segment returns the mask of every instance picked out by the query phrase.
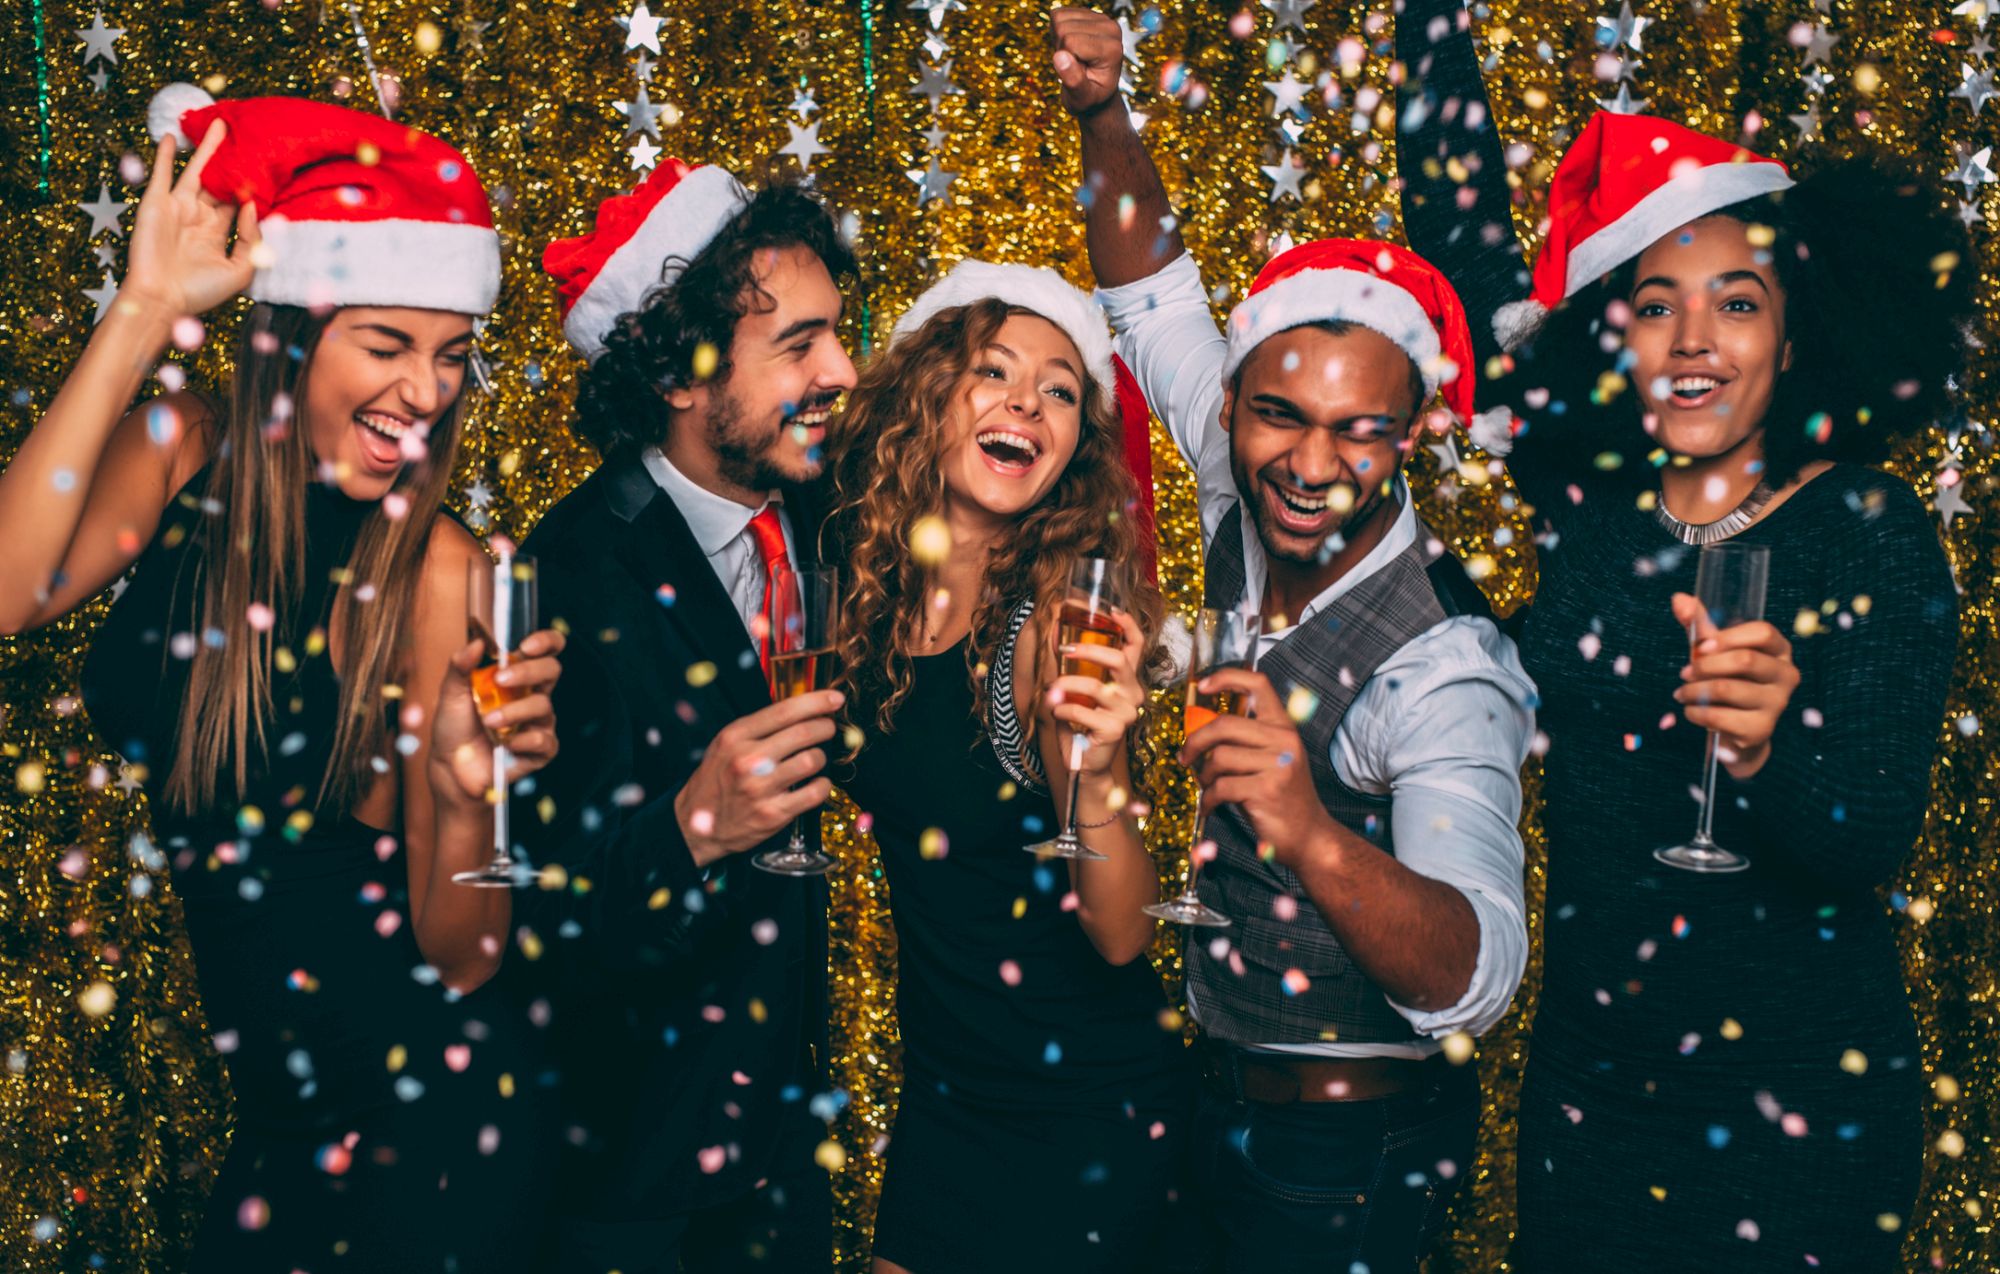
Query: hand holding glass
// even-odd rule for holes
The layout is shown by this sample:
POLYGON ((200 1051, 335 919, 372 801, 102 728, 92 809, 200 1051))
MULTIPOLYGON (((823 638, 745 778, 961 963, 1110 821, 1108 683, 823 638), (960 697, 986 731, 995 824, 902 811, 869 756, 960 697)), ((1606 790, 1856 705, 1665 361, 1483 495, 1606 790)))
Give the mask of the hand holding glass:
MULTIPOLYGON (((1224 715, 1245 715, 1248 709, 1247 697, 1230 691, 1201 692, 1197 686, 1206 675, 1224 667, 1254 668, 1256 650, 1261 634, 1261 615, 1248 611, 1203 609, 1197 613, 1193 629, 1193 648, 1184 713, 1184 736, 1191 736, 1203 726, 1224 715)), ((1207 927, 1230 926, 1230 919, 1201 902, 1196 885, 1201 859, 1215 852, 1213 842, 1203 840, 1206 820, 1197 803, 1189 859, 1187 886, 1177 898, 1143 907, 1145 914, 1183 924, 1207 927)))
MULTIPOLYGON (((1073 566, 1070 584, 1059 618, 1060 647, 1094 645, 1116 648, 1123 644, 1122 632, 1114 613, 1124 604, 1113 564, 1105 558, 1083 558, 1073 566)), ((1076 817, 1080 786, 1080 767, 1087 744, 1087 735, 1081 730, 1072 733, 1068 759, 1068 782, 1062 829, 1055 838, 1025 846, 1026 851, 1044 857, 1102 861, 1107 857, 1083 844, 1076 833, 1076 817)), ((1103 682, 1110 682, 1112 672, 1106 666, 1067 656, 1060 663, 1061 676, 1084 676, 1103 682)))
MULTIPOLYGON (((1770 550, 1765 546, 1726 541, 1703 546, 1697 569, 1696 595, 1709 624, 1718 630, 1764 618, 1770 550)), ((1719 846, 1712 837, 1713 806, 1718 764, 1718 735, 1711 730, 1706 739, 1705 766, 1698 827, 1689 841, 1656 849, 1653 856, 1660 862, 1689 871, 1705 873, 1739 872, 1750 866, 1749 859, 1719 846)), ((1691 645, 1703 634, 1690 631, 1691 645)))
MULTIPOLYGON (((538 579, 535 560, 501 548, 497 559, 477 558, 467 568, 467 602, 468 636, 483 643, 483 661, 470 677, 475 702, 481 717, 527 695, 527 687, 499 684, 495 675, 515 658, 515 646, 538 627, 538 579)), ((494 744, 492 751, 493 855, 483 868, 454 874, 456 883, 488 887, 509 887, 519 883, 525 874, 512 852, 507 771, 513 759, 505 745, 513 727, 488 730, 494 744)))

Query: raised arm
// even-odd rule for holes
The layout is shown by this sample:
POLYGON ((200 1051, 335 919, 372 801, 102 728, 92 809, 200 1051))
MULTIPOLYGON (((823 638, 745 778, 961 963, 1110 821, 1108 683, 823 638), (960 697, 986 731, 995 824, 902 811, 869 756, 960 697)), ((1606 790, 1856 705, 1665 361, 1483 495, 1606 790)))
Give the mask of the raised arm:
POLYGON ((1501 351, 1491 323, 1498 308, 1528 295, 1529 281, 1511 219, 1511 199, 1502 144, 1489 110, 1463 0, 1402 0, 1395 27, 1395 50, 1406 71, 1398 90, 1397 163, 1402 186, 1403 219, 1410 246, 1445 273, 1465 304, 1479 366, 1501 351))
POLYGON ((178 181, 173 178, 173 143, 162 142, 134 223, 126 280, 55 398, 0 476, 0 576, 0 635, 16 634, 59 618, 115 580, 143 549, 178 482, 199 467, 198 449, 183 446, 191 436, 203 436, 200 410, 193 398, 175 395, 126 411, 165 350, 177 319, 205 312, 239 292, 252 278, 251 251, 258 242, 254 210, 229 208, 201 190, 199 174, 223 139, 223 124, 216 123, 178 181), (233 252, 228 245, 232 222, 238 232, 233 252))

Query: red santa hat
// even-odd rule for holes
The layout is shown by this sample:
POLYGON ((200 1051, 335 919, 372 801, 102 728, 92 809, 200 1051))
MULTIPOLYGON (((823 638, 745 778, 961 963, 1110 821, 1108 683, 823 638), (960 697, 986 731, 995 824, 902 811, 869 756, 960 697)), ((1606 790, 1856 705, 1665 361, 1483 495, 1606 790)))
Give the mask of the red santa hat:
POLYGON ((1594 115, 1558 165, 1548 192, 1548 232, 1535 265, 1530 299, 1501 307, 1494 320, 1495 335, 1510 349, 1530 338, 1553 308, 1684 224, 1744 200, 1790 188, 1794 183, 1783 164, 1664 119, 1602 111, 1594 115))
POLYGON ((1354 239, 1323 239, 1301 244, 1272 259, 1257 276, 1244 300, 1233 309, 1227 324, 1227 349, 1221 376, 1231 378, 1254 347, 1282 331, 1314 322, 1341 321, 1363 326, 1389 339, 1407 354, 1421 374, 1427 395, 1441 395, 1447 407, 1462 420, 1471 421, 1474 383, 1470 334, 1462 303, 1442 273, 1415 252, 1392 244, 1354 239))
POLYGON ((604 350, 604 339, 622 315, 639 310, 648 291, 670 280, 714 239, 730 219, 749 202, 749 194, 729 172, 711 165, 690 166, 677 158, 659 164, 632 192, 605 199, 597 209, 593 229, 583 236, 553 241, 543 253, 543 268, 558 284, 566 338, 586 359, 593 360, 604 350))
POLYGON ((227 134, 200 175, 203 189, 224 203, 254 203, 264 244, 248 295, 259 302, 312 307, 355 305, 405 306, 480 315, 491 309, 499 294, 501 249, 484 189, 466 158, 452 146, 415 128, 331 104, 284 96, 217 102, 197 86, 173 83, 160 90, 149 105, 148 122, 154 137, 192 146, 219 119, 227 134))

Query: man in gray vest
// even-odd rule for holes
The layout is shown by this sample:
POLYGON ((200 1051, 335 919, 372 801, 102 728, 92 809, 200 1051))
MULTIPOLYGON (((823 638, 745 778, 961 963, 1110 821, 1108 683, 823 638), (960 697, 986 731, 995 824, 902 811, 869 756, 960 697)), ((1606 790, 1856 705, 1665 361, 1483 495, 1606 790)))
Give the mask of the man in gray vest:
POLYGON ((1434 395, 1463 417, 1471 400, 1470 338, 1456 295, 1432 267, 1402 247, 1350 240, 1308 242, 1273 259, 1218 333, 1197 268, 1182 248, 1160 180, 1117 95, 1120 30, 1102 14, 1063 8, 1053 17, 1054 70, 1082 132, 1090 258, 1125 358, 1199 479, 1207 606, 1258 610, 1265 620, 1256 671, 1222 670, 1204 684, 1249 696, 1250 716, 1218 718, 1192 735, 1182 756, 1201 780, 1217 856, 1203 868, 1202 899, 1234 924, 1188 932, 1188 1005, 1202 1028, 1209 1079, 1195 1130, 1195 1192, 1206 1218, 1205 1244, 1228 1270, 1413 1271, 1456 1183, 1470 1168, 1479 1094, 1473 1068, 1444 1055, 1447 1038, 1477 1035, 1503 1016, 1526 964, 1519 770, 1533 738, 1533 687, 1463 573, 1417 520, 1400 467, 1434 395))

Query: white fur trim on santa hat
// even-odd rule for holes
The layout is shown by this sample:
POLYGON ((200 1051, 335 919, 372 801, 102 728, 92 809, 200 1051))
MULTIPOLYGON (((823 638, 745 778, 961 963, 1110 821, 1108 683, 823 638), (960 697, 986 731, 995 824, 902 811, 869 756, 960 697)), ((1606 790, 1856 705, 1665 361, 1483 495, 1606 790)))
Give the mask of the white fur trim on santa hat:
POLYGON ((1790 188, 1796 183, 1777 163, 1758 161, 1708 164, 1679 174, 1648 193, 1617 219, 1571 247, 1567 261, 1564 298, 1571 297, 1623 263, 1640 255, 1652 244, 1683 225, 1744 200, 1790 188))
POLYGON ((1495 312, 1492 319, 1492 328, 1502 350, 1513 351, 1536 335, 1551 313, 1547 306, 1530 298, 1501 305, 1495 312))
POLYGON ((733 216, 749 202, 750 195, 729 171, 709 164, 690 170, 655 204, 633 236, 612 252, 587 288, 572 305, 564 321, 564 336, 588 360, 594 360, 605 348, 604 339, 622 315, 638 310, 651 289, 670 281, 712 241, 733 216))
POLYGON ((173 137, 181 149, 192 148, 196 143, 181 127, 181 118, 185 113, 215 105, 215 99, 207 91, 196 85, 183 82, 173 82, 156 91, 148 105, 147 118, 148 131, 157 141, 173 137))
POLYGON ((992 297, 1035 312, 1064 330, 1085 360, 1087 371, 1108 398, 1115 394, 1113 348, 1106 318, 1095 301, 1052 269, 1014 264, 1001 264, 968 259, 958 263, 919 297, 896 322, 890 339, 891 345, 922 327, 929 319, 942 311, 992 297))
POLYGON ((255 301, 309 307, 360 305, 413 307, 477 315, 490 311, 498 297, 501 270, 498 235, 492 228, 436 221, 389 219, 360 222, 297 221, 275 216, 259 225, 264 243, 255 256, 261 263, 246 293, 255 301))
POLYGON ((1475 414, 1467 427, 1470 440, 1493 457, 1505 457, 1510 453, 1514 443, 1514 414, 1509 406, 1502 405, 1475 414))
POLYGON ((1227 325, 1227 350, 1221 374, 1227 382, 1257 345, 1285 330, 1315 322, 1342 321, 1365 327, 1391 340, 1408 355, 1421 373, 1427 394, 1436 394, 1447 370, 1437 329, 1416 297, 1395 284, 1362 271, 1346 269, 1310 269, 1286 277, 1243 299, 1231 313, 1227 325))

